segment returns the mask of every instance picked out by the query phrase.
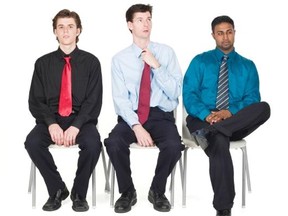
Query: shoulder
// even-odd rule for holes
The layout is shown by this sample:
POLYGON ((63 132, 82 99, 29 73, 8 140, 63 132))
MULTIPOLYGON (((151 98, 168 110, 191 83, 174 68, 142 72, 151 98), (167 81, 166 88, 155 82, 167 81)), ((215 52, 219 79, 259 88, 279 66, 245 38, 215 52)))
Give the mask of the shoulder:
POLYGON ((41 56, 37 59, 36 58, 36 62, 40 63, 41 62, 46 61, 50 59, 57 57, 56 56, 57 51, 52 51, 54 52, 47 53, 41 56))
POLYGON ((167 52, 174 52, 174 50, 171 46, 164 43, 154 42, 150 42, 150 45, 153 50, 163 50, 167 52))
POLYGON ((98 56, 97 58, 94 54, 93 54, 90 52, 84 50, 78 49, 78 52, 77 50, 80 59, 85 59, 93 61, 95 61, 99 62, 98 56))
POLYGON ((194 56, 192 60, 192 62, 206 63, 207 61, 211 62, 211 60, 215 58, 215 55, 214 50, 208 50, 210 51, 205 51, 194 56))
POLYGON ((55 51, 53 51, 49 53, 47 53, 43 55, 36 59, 35 64, 34 62, 35 68, 48 68, 50 64, 51 65, 52 65, 58 62, 59 60, 59 58, 57 58, 57 50, 55 51))
POLYGON ((130 58, 131 60, 131 56, 135 54, 134 53, 133 46, 131 45, 127 47, 126 47, 119 51, 115 53, 112 57, 112 62, 126 60, 124 59, 128 59, 130 58))
POLYGON ((237 61, 242 64, 251 65, 255 65, 253 61, 253 60, 250 59, 239 54, 240 53, 235 52, 235 57, 236 61, 237 61))

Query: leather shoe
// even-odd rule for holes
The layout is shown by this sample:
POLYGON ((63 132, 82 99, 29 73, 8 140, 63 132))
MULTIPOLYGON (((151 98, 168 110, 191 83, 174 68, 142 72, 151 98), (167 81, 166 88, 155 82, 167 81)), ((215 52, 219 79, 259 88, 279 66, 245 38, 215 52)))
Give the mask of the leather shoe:
POLYGON ((229 209, 225 209, 223 210, 217 210, 217 212, 216 216, 231 216, 231 210, 229 209))
POLYGON ((73 203, 72 208, 74 211, 79 212, 84 212, 89 210, 89 206, 86 200, 86 198, 81 197, 79 194, 75 193, 71 193, 71 196, 70 197, 73 203))
POLYGON ((155 210, 162 212, 169 212, 171 208, 171 206, 168 200, 164 194, 159 194, 150 189, 149 192, 148 196, 148 200, 152 203, 155 210))
POLYGON ((136 191, 130 191, 122 193, 121 197, 117 200, 115 204, 114 211, 117 213, 125 213, 131 210, 131 206, 135 205, 137 201, 137 196, 136 191))
POLYGON ((67 190, 66 185, 64 189, 59 189, 53 196, 49 197, 49 198, 42 208, 45 211, 53 211, 58 209, 62 206, 61 205, 62 200, 64 200, 68 197, 69 193, 68 188, 67 190))
POLYGON ((208 137, 211 135, 210 130, 206 128, 201 128, 203 129, 197 130, 191 134, 191 137, 194 142, 204 150, 208 147, 209 143, 208 141, 208 137))

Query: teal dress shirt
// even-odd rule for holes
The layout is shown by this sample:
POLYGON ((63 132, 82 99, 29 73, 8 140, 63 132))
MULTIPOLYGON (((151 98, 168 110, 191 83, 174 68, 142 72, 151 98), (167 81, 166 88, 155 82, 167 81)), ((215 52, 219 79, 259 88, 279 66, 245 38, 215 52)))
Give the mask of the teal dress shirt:
MULTIPOLYGON (((219 69, 224 53, 216 47, 215 49, 199 54, 193 58, 184 76, 183 85, 183 100, 184 106, 188 114, 194 117, 197 117, 203 121, 211 112, 211 110, 215 110, 216 106, 217 88, 219 69)), ((259 76, 254 62, 240 55, 234 50, 228 54, 228 58, 229 94, 229 110, 233 115, 243 108, 249 105, 260 101, 259 82, 259 76)))

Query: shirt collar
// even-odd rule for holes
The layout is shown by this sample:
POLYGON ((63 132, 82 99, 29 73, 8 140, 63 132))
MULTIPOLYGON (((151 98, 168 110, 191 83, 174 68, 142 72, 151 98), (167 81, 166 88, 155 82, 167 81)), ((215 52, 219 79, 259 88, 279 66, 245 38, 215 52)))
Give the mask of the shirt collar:
MULTIPOLYGON (((72 59, 76 57, 77 57, 77 56, 79 53, 79 49, 76 45, 76 47, 69 55, 71 58, 72 59)), ((57 52, 57 56, 62 59, 66 56, 68 55, 64 53, 60 48, 61 47, 58 47, 57 52)))
POLYGON ((224 55, 228 55, 228 59, 233 59, 236 54, 235 48, 233 48, 233 49, 230 53, 226 54, 221 51, 221 50, 216 47, 215 50, 215 54, 218 61, 221 62, 224 55))
MULTIPOLYGON (((143 50, 134 43, 133 42, 132 47, 133 51, 136 57, 139 58, 140 58, 143 50)), ((153 43, 151 41, 148 45, 148 49, 152 52, 153 43)))

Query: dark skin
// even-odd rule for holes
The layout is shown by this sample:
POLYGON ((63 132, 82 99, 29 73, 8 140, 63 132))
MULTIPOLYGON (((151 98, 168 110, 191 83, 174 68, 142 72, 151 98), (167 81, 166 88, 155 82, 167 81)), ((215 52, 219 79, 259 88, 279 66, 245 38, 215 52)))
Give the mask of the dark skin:
POLYGON ((232 115, 229 110, 222 110, 218 111, 212 111, 211 114, 208 115, 205 120, 211 125, 215 123, 219 122, 228 118, 232 116, 232 115))

